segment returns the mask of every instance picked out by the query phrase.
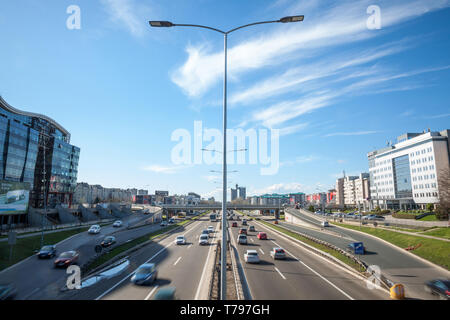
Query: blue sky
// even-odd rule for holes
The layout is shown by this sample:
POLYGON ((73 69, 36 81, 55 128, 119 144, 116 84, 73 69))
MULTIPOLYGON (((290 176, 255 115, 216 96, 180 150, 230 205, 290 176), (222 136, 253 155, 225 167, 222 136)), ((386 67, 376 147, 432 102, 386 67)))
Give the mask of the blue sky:
POLYGON ((196 23, 227 30, 251 22, 277 19, 287 15, 304 14, 306 19, 302 23, 261 25, 238 31, 229 36, 228 124, 230 128, 256 129, 269 128, 280 130, 279 154, 281 166, 275 175, 260 175, 260 165, 230 165, 229 170, 239 171, 229 175, 229 183, 247 186, 247 194, 325 190, 331 187, 344 169, 348 175, 368 171, 367 152, 383 146, 404 132, 419 132, 429 128, 436 131, 450 128, 450 1, 440 0, 418 1, 262 1, 198 1, 76 0, 30 1, 20 0, 0 2, 0 95, 14 107, 51 116, 71 132, 73 143, 81 148, 78 180, 107 187, 144 187, 149 190, 168 189, 172 193, 195 192, 220 199, 220 175, 209 171, 222 169, 219 165, 179 165, 172 162, 171 151, 177 143, 171 140, 172 131, 181 128, 193 133, 194 121, 202 121, 204 127, 222 129, 223 36, 212 31, 190 28, 149 28, 147 20, 168 20, 178 23, 196 23), (80 6, 81 29, 69 30, 66 26, 69 5, 80 6), (381 29, 368 29, 366 23, 370 4, 380 7, 381 29))

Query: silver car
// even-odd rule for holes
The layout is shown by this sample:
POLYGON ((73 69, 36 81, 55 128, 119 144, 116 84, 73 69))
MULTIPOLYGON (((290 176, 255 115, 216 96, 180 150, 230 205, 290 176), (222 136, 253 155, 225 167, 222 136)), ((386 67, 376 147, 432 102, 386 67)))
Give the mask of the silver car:
POLYGON ((274 259, 285 259, 286 257, 285 250, 279 247, 274 247, 270 252, 270 256, 274 259))
POLYGON ((154 282, 157 278, 157 272, 156 267, 154 263, 144 263, 146 264, 142 264, 136 271, 135 274, 131 277, 130 281, 135 284, 140 285, 150 284, 150 283, 154 282))
POLYGON ((247 244, 247 235, 243 234, 239 234, 237 240, 239 245, 240 244, 247 244))

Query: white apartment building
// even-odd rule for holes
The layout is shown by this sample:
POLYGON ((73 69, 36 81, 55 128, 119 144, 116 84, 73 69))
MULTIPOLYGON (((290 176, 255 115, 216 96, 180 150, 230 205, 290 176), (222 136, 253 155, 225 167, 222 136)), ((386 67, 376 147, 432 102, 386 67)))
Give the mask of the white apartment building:
POLYGON ((439 200, 439 193, 438 176, 441 170, 449 168, 449 129, 438 132, 407 133, 397 138, 397 144, 393 145, 368 153, 370 181, 371 204, 372 208, 378 205, 382 208, 403 209, 424 208, 427 203, 437 204, 439 200))
POLYGON ((365 208, 366 204, 367 206, 370 195, 369 182, 369 173, 360 173, 360 176, 347 176, 343 178, 343 196, 345 205, 355 207, 353 206, 361 205, 365 208))

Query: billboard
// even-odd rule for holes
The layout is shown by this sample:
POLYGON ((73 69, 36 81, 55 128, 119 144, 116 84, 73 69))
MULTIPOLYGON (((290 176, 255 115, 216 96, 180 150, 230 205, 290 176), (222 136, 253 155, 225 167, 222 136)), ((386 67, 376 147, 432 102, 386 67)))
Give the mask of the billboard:
POLYGON ((0 180, 0 215, 5 214, 21 214, 26 213, 28 208, 30 188, 30 184, 28 183, 12 182, 8 181, 0 180))

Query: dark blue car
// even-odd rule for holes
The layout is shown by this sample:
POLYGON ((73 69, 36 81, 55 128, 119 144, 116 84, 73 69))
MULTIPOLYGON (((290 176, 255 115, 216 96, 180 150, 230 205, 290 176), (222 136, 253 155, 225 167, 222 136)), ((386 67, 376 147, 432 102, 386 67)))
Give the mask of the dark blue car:
POLYGON ((350 243, 347 247, 348 251, 353 252, 351 253, 363 255, 365 253, 365 249, 363 243, 361 242, 352 242, 354 243, 350 243))
POLYGON ((43 246, 37 254, 38 258, 51 258, 55 256, 56 256, 56 247, 53 245, 45 245, 47 246, 43 246))

